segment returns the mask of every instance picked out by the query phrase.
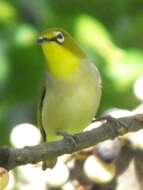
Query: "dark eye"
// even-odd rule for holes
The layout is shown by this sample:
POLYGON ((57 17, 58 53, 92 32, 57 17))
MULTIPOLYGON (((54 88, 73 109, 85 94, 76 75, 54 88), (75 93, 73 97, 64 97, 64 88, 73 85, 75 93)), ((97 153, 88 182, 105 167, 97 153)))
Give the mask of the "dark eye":
POLYGON ((64 41, 64 37, 63 33, 59 32, 56 33, 56 37, 57 43, 58 41, 61 45, 64 41))

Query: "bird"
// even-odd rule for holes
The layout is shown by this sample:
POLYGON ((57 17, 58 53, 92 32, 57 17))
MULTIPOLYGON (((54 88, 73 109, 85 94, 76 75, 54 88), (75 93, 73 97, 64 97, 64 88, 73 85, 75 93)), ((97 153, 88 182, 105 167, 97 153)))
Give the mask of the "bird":
MULTIPOLYGON (((78 44, 72 37, 68 32, 61 28, 50 28, 40 33, 37 39, 37 43, 41 46, 45 59, 45 71, 43 79, 41 83, 40 97, 38 102, 37 115, 38 125, 40 128, 44 143, 54 141, 59 139, 58 132, 64 132, 71 135, 81 132, 85 128, 89 125, 96 114, 98 108, 100 103, 102 87, 101 82, 101 78, 98 70, 96 66, 90 59, 78 44)), ((47 169, 48 162, 44 161, 43 164, 43 170, 47 169)))

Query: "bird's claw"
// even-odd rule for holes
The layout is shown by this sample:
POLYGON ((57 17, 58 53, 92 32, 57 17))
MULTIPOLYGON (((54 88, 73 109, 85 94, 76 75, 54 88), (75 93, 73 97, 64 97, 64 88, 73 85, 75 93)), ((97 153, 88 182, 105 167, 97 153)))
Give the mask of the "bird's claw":
POLYGON ((73 145, 74 148, 78 147, 77 146, 77 144, 76 139, 74 135, 69 134, 66 132, 57 131, 56 134, 62 136, 63 136, 63 138, 69 142, 69 143, 73 145))
POLYGON ((104 116, 96 120, 97 121, 101 121, 106 120, 107 122, 111 122, 116 124, 114 125, 118 127, 114 128, 112 126, 112 130, 115 130, 113 131, 119 135, 122 135, 128 131, 128 127, 127 127, 126 123, 125 123, 122 121, 111 116, 112 115, 106 115, 108 116, 104 116))

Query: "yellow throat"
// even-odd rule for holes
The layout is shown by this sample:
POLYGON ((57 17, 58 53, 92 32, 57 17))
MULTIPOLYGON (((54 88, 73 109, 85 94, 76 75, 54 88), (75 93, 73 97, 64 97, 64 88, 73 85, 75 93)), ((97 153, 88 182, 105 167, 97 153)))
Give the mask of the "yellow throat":
POLYGON ((68 78, 80 67, 81 60, 86 58, 86 56, 80 49, 76 43, 71 37, 68 33, 63 30, 62 31, 64 35, 63 39, 64 38, 62 43, 58 42, 56 38, 60 33, 59 34, 58 30, 54 29, 55 30, 49 30, 41 34, 42 35, 38 38, 42 41, 42 48, 46 58, 46 66, 47 64, 49 74, 57 78, 67 79, 68 78), (45 40, 44 44, 42 40, 43 39, 45 40))

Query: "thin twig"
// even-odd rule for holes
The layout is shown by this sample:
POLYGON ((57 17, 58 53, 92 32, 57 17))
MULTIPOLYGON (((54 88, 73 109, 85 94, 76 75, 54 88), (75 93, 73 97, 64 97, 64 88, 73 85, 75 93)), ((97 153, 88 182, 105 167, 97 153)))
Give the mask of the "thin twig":
POLYGON ((73 143, 72 143, 67 139, 66 138, 62 140, 49 143, 48 144, 44 143, 34 146, 28 146, 20 149, 7 147, 1 147, 0 150, 0 166, 10 170, 18 166, 23 165, 30 164, 28 163, 34 164, 39 162, 40 161, 54 158, 64 154, 70 154, 72 153, 80 150, 97 144, 98 143, 108 139, 113 139, 118 136, 124 134, 128 132, 133 132, 138 130, 143 129, 143 114, 138 114, 133 116, 127 117, 123 117, 116 120, 112 118, 112 120, 110 117, 104 118, 106 121, 101 126, 90 131, 84 132, 74 135, 74 137, 76 140, 77 146, 73 146, 73 143))

